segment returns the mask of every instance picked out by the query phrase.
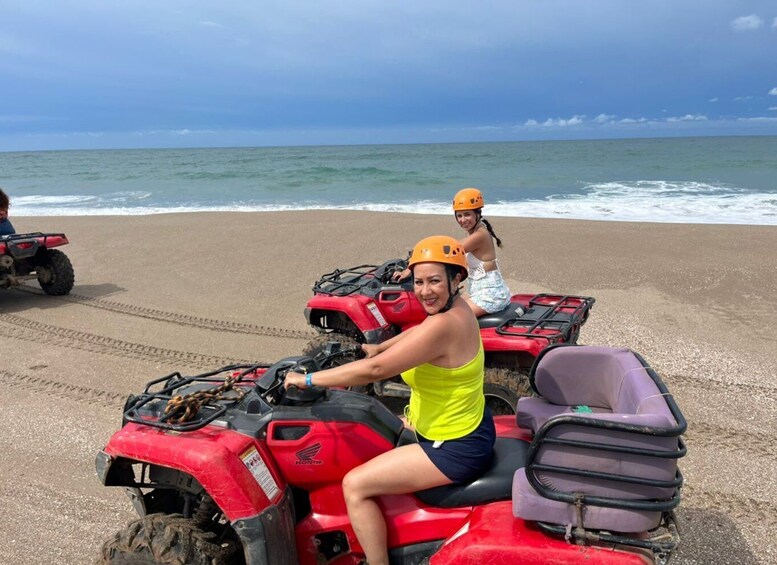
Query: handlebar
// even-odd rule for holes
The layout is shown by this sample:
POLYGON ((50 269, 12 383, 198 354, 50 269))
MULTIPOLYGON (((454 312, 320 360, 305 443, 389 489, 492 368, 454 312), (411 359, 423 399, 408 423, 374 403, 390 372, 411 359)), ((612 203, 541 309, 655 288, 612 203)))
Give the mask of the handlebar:
POLYGON ((365 355, 360 346, 343 348, 339 342, 333 341, 328 343, 325 349, 315 357, 298 356, 288 357, 279 361, 271 366, 267 370, 257 381, 255 386, 258 393, 270 404, 292 404, 298 402, 312 402, 324 394, 325 389, 321 387, 311 387, 302 389, 294 385, 284 388, 285 377, 289 372, 310 373, 333 367, 333 361, 341 357, 351 356, 362 359, 365 355))
POLYGON ((398 272, 401 272, 407 268, 407 261, 402 259, 396 259, 388 261, 379 267, 380 273, 379 277, 382 283, 387 284, 398 284, 402 281, 393 281, 393 275, 398 272))

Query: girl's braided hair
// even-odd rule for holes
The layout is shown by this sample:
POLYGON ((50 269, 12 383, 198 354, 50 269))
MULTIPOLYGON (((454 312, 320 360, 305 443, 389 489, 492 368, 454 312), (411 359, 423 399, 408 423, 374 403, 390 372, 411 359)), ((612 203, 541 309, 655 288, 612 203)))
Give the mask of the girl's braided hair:
POLYGON ((489 221, 482 217, 482 214, 479 210, 478 212, 480 219, 486 227, 488 231, 491 236, 496 242, 498 247, 502 249, 502 243, 499 237, 495 233, 489 221))

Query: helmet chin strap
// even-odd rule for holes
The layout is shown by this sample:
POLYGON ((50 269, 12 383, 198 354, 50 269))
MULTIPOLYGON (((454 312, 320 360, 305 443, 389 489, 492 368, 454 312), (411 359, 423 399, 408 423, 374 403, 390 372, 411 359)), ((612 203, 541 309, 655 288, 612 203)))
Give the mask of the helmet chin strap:
POLYGON ((455 294, 453 291, 452 284, 452 278, 446 268, 447 279, 448 283, 449 297, 445 305, 436 313, 443 313, 449 310, 452 306, 455 300, 459 295, 459 291, 457 286, 455 294))
POLYGON ((449 298, 444 307, 440 309, 437 313, 443 313, 449 310, 452 306, 455 299, 459 297, 458 291, 454 294, 450 294, 449 298))

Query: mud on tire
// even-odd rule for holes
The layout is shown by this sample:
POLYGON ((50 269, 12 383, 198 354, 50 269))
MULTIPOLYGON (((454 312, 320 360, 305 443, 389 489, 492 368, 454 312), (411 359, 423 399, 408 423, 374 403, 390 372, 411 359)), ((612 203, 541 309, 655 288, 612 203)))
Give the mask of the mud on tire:
POLYGON ((520 397, 533 395, 529 382, 528 375, 524 372, 513 369, 492 367, 485 367, 485 374, 484 393, 486 397, 486 403, 494 415, 515 415, 517 402, 520 397))
POLYGON ((38 279, 39 284, 46 294, 59 296, 68 294, 72 290, 74 283, 74 271, 71 263, 69 259, 62 251, 55 249, 48 249, 42 263, 37 267, 38 279))
POLYGON ((198 529, 191 521, 178 514, 152 514, 134 521, 103 544, 100 557, 96 563, 100 565, 226 565, 239 548, 232 540, 222 545, 215 543, 216 534, 198 529))
MULTIPOLYGON (((335 332, 318 335, 307 343, 303 350, 303 354, 309 356, 314 357, 325 349, 329 342, 338 342, 343 349, 351 347, 359 347, 361 343, 349 335, 335 332)), ((331 361, 331 367, 342 365, 357 359, 357 356, 345 356, 339 357, 331 361)))
MULTIPOLYGON (((317 336, 310 341, 303 350, 303 354, 309 356, 314 357, 324 350, 329 342, 338 342, 342 349, 361 346, 360 342, 354 338, 344 334, 333 332, 317 336)), ((328 363, 325 368, 329 368, 346 364, 359 359, 355 354, 353 355, 345 355, 337 357, 328 363)), ((364 393, 370 393, 371 385, 366 386, 348 387, 351 390, 364 393)))
POLYGON ((485 367, 485 382, 490 383, 504 387, 515 393, 517 397, 530 396, 535 396, 530 384, 528 372, 521 370, 497 367, 485 367))

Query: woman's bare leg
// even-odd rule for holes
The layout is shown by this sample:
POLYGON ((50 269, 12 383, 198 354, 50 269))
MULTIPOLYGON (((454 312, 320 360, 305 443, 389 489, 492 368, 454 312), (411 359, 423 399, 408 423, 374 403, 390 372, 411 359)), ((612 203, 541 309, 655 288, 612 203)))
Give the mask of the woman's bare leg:
POLYGON ((388 565, 388 555, 386 525, 382 512, 374 498, 379 495, 402 494, 451 483, 452 481, 434 465, 418 444, 400 447, 385 453, 350 471, 343 479, 343 491, 350 521, 364 552, 369 565, 388 565))

